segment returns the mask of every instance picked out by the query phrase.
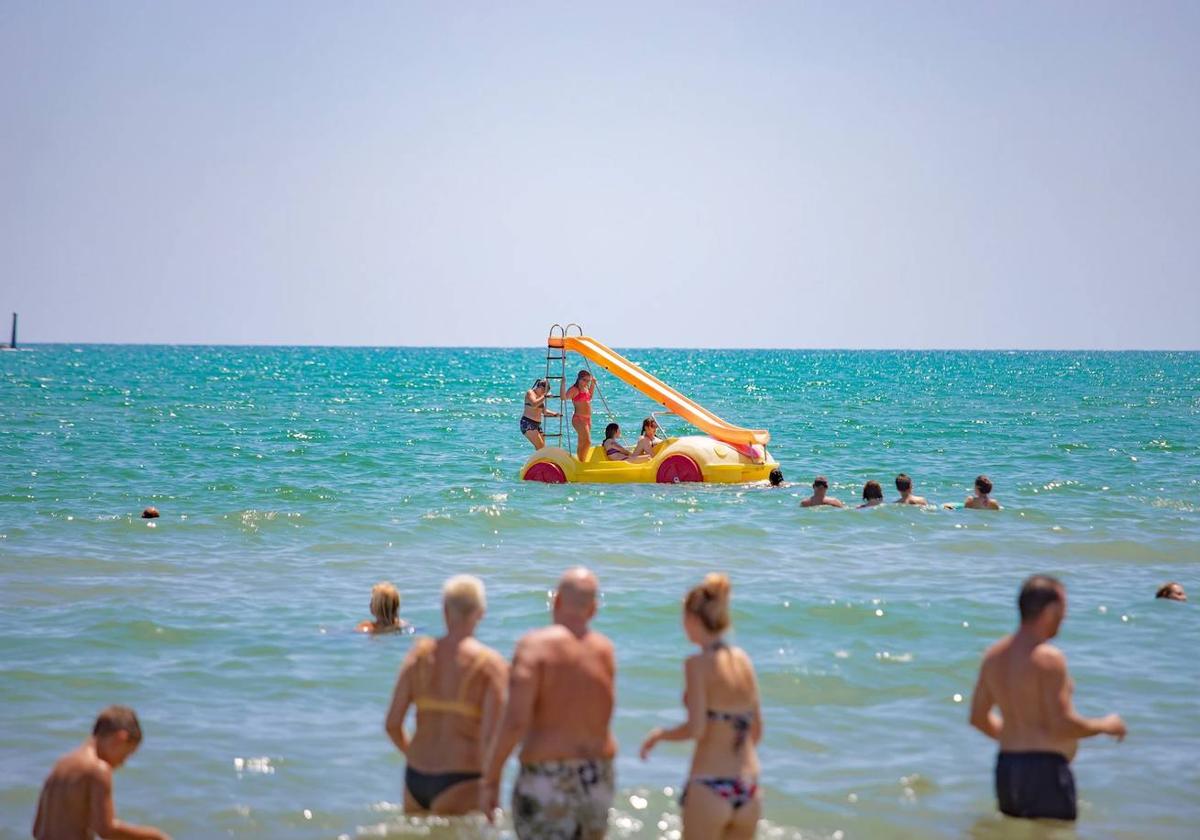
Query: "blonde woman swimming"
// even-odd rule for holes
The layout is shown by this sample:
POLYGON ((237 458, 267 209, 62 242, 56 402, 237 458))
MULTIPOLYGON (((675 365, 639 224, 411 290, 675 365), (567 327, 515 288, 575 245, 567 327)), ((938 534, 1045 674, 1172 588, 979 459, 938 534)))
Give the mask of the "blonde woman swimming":
POLYGON ((480 799, 484 754, 504 710, 509 666, 498 653, 475 639, 473 634, 487 607, 483 583, 475 576, 461 575, 450 578, 443 587, 443 610, 447 633, 438 639, 422 638, 415 643, 400 671, 385 724, 388 735, 406 758, 404 809, 409 814, 461 815, 476 810, 480 799), (416 728, 410 739, 403 726, 410 706, 416 707, 416 728))
POLYGON ((672 729, 652 729, 640 749, 644 761, 659 741, 696 740, 689 777, 679 801, 683 808, 683 836, 689 840, 713 838, 753 838, 762 810, 762 798, 758 786, 759 764, 756 751, 763 729, 757 681, 753 664, 743 649, 728 645, 722 636, 730 625, 730 584, 726 575, 711 573, 687 594, 683 607, 683 627, 688 639, 701 649, 685 661, 687 720, 672 729))
POLYGON ((398 617, 400 605, 400 593, 392 583, 384 581, 377 584, 372 588, 369 607, 374 620, 364 620, 357 625, 356 631, 373 634, 400 632, 408 628, 408 624, 398 617))

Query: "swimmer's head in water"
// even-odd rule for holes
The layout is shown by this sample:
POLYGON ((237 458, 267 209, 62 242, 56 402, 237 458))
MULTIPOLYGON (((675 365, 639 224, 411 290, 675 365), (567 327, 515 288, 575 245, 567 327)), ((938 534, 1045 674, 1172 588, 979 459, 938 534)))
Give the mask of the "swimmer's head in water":
POLYGON ((683 604, 685 619, 691 617, 710 633, 718 634, 724 632, 730 625, 729 605, 731 592, 731 585, 727 576, 720 573, 708 573, 700 585, 694 587, 687 593, 683 604))
POLYGON ((819 489, 827 490, 829 486, 828 479, 823 476, 817 476, 814 480, 812 486, 814 490, 819 489))
POLYGON ((775 468, 770 471, 769 476, 769 481, 772 486, 778 486, 782 484, 784 479, 781 469, 775 468))
POLYGON ((620 429, 619 424, 615 423, 610 423, 606 425, 605 434, 606 439, 611 439, 618 436, 620 429))
POLYGON ((599 586, 597 577, 589 570, 580 565, 567 570, 560 579, 554 601, 554 612, 556 619, 560 617, 590 619, 596 612, 596 604, 599 586))
POLYGON ((391 582, 379 582, 372 588, 370 602, 370 611, 377 621, 386 625, 396 624, 400 606, 400 595, 396 587, 391 582))
POLYGON ((155 518, 159 518, 160 514, 156 507, 151 506, 144 509, 141 515, 141 518, 148 519, 155 518))
POLYGON ((895 477, 895 485, 898 491, 903 492, 910 491, 912 486, 912 482, 910 477, 906 474, 902 473, 895 477))
POLYGON ((1185 602, 1188 600, 1183 587, 1177 582, 1172 581, 1165 584, 1156 591, 1156 598, 1185 602))
POLYGON ((1018 601, 1019 612, 1023 624, 1048 620, 1047 631, 1050 637, 1056 633, 1065 611, 1065 589, 1058 579, 1045 575, 1033 575, 1025 580, 1019 594, 1018 601))
POLYGON ((656 420, 652 417, 646 417, 642 423, 642 435, 653 434, 658 427, 656 420))
POLYGON ((993 486, 991 482, 986 475, 980 475, 975 480, 974 485, 976 490, 983 495, 988 495, 992 492, 993 486))
POLYGON ((451 577, 445 583, 442 590, 444 608, 447 622, 457 622, 470 619, 480 615, 486 610, 486 597, 484 584, 478 577, 463 574, 451 577))
POLYGON ((92 734, 97 743, 97 751, 105 761, 114 767, 119 767, 140 746, 143 736, 139 721, 133 709, 124 706, 114 705, 103 710, 94 723, 92 734))
POLYGON ((883 494, 882 487, 878 481, 870 480, 865 483, 862 493, 862 498, 867 501, 874 500, 883 500, 883 494))

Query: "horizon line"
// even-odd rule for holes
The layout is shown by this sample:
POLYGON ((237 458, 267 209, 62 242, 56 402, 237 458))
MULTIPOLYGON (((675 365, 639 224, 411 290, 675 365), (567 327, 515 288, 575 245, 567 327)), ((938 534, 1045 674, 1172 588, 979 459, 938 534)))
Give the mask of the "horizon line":
MULTIPOLYGON (((714 346, 622 345, 631 350, 685 350, 823 352, 951 352, 974 353, 1037 353, 1060 352, 1101 353, 1200 353, 1200 348, 1164 348, 1024 347, 959 347, 939 346, 917 347, 879 346, 864 347, 746 345, 742 346, 714 346)), ((545 345, 394 344, 350 344, 258 343, 239 343, 61 341, 18 342, 17 351, 26 347, 72 346, 77 347, 158 347, 256 349, 367 349, 510 350, 540 348, 545 345)), ((2 345, 0 350, 13 350, 8 345, 2 345)))

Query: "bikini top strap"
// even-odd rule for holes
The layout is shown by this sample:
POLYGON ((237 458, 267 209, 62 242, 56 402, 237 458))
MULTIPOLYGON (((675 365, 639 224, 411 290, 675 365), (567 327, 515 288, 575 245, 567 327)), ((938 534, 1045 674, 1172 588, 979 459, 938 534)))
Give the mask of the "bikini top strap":
POLYGON ((474 676, 478 673, 491 658, 491 654, 489 650, 482 648, 468 666, 461 679, 458 691, 457 699, 461 702, 466 702, 468 692, 474 676))
POLYGON ((414 645, 414 665, 413 696, 420 696, 425 694, 428 686, 432 679, 433 657, 436 650, 436 639, 426 636, 418 639, 414 645))

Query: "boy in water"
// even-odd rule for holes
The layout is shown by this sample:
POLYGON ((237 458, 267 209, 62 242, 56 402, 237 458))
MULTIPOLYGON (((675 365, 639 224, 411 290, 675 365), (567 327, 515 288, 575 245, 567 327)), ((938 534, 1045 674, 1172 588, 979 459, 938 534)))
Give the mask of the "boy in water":
POLYGON ((32 833, 35 840, 52 840, 99 837, 129 840, 171 840, 166 834, 155 828, 124 823, 116 818, 112 795, 112 771, 121 767, 140 745, 142 734, 136 714, 129 707, 111 706, 100 713, 94 725, 92 735, 79 747, 58 760, 45 781, 40 795, 32 833))
POLYGON ((840 500, 826 495, 829 487, 828 481, 825 476, 817 476, 812 484, 813 490, 813 494, 808 498, 801 502, 801 506, 808 507, 828 506, 840 508, 845 506, 840 500))
POLYGON ((912 491, 912 480, 907 474, 901 473, 895 477, 895 485, 901 497, 895 501, 900 504, 924 506, 928 505, 927 498, 915 495, 912 491))
POLYGON ((979 475, 974 482, 975 495, 968 497, 964 503, 964 507, 970 509, 1000 510, 1001 506, 998 502, 990 497, 993 487, 991 482, 986 475, 979 475))

